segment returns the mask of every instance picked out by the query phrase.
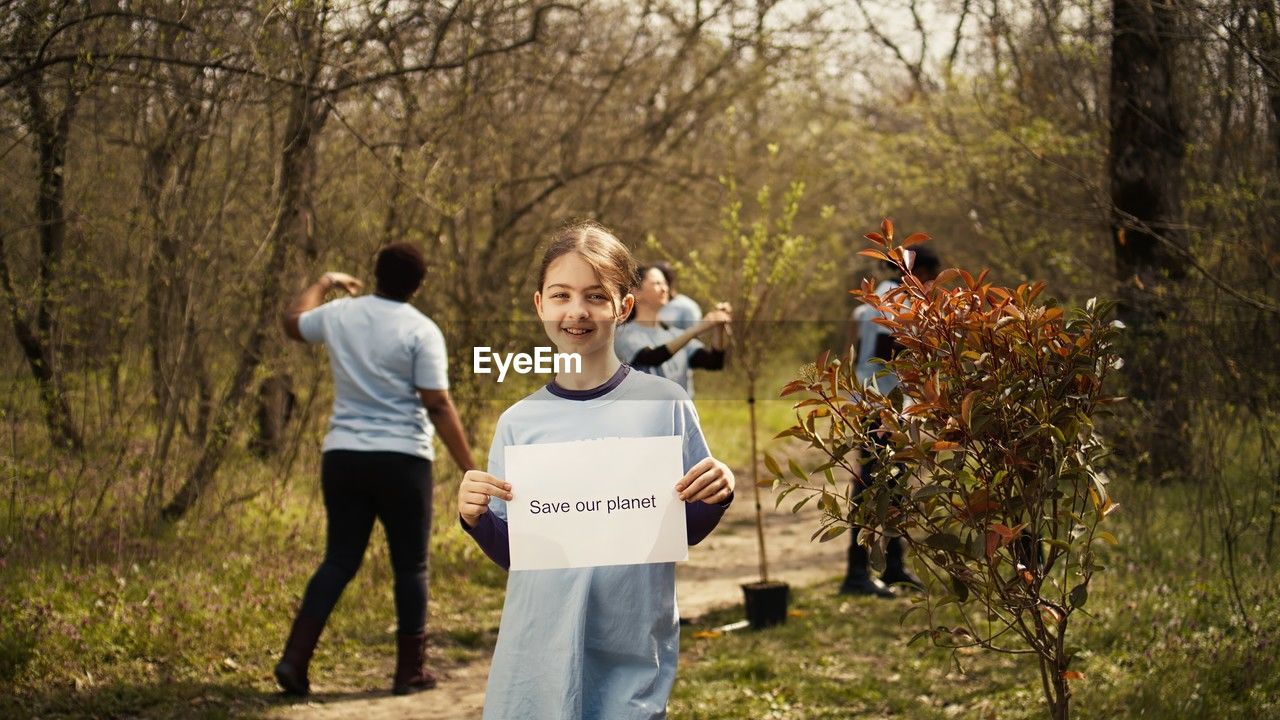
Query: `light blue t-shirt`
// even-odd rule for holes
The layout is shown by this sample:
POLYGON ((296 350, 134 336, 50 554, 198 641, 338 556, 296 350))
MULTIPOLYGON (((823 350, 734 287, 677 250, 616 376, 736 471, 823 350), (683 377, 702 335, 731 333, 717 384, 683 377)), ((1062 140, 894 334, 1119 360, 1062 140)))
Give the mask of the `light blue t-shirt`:
MULTIPOLYGON (((853 312, 853 319, 859 323, 858 327, 859 339, 855 369, 855 376, 864 387, 873 383, 881 395, 887 395, 900 384, 898 377, 894 374, 886 371, 883 362, 889 358, 875 358, 874 354, 877 343, 881 338, 892 334, 888 328, 874 322, 876 318, 883 317, 883 313, 878 311, 870 305, 864 304, 857 307, 853 312)), ((899 285, 897 281, 887 280, 881 282, 875 289, 876 294, 882 297, 891 290, 899 285)))
POLYGON ((647 347, 659 347, 680 336, 684 332, 660 324, 656 326, 645 326, 632 321, 619 326, 615 334, 615 353, 621 362, 631 365, 642 372, 672 380, 692 396, 692 379, 690 357, 705 345, 695 338, 659 366, 645 365, 636 365, 634 361, 635 353, 647 347))
POLYGON ((703 313, 698 303, 686 295, 676 295, 659 310, 658 316, 659 320, 674 328, 682 331, 691 328, 702 319, 703 313))
POLYGON ((433 427, 416 390, 444 390, 448 388, 446 348, 443 335, 435 323, 409 304, 371 295, 334 300, 299 316, 299 330, 305 341, 327 345, 334 382, 334 405, 322 450, 393 451, 433 459, 433 427))
MULTIPOLYGON (((653 720, 666 717, 666 706, 674 682, 679 645, 679 617, 676 602, 674 562, 555 570, 514 571, 509 574, 503 611, 485 696, 485 720, 653 720)), ((693 403, 685 392, 668 380, 631 371, 615 389, 596 399, 572 400, 557 397, 544 387, 512 406, 499 419, 488 458, 488 473, 504 479, 506 446, 621 437, 682 436, 684 472, 710 455, 693 403)), ((488 508, 498 517, 507 520, 507 504, 493 497, 488 508)))

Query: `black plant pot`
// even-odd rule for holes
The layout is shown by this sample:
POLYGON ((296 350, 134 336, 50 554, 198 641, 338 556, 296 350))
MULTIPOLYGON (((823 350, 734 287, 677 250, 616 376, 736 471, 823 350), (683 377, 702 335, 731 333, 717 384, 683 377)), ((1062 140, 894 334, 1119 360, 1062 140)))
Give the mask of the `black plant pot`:
POLYGON ((784 623, 787 618, 787 611, 789 599, 789 584, 778 581, 743 583, 746 615, 751 628, 760 629, 784 623))

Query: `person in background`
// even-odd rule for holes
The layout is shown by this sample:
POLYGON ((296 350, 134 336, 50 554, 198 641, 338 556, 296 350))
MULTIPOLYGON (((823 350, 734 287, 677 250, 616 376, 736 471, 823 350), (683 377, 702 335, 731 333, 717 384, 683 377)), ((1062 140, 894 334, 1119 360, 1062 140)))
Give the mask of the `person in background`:
POLYGON ((659 312, 668 304, 669 294, 665 276, 655 264, 641 267, 634 281, 635 307, 629 319, 617 330, 615 348, 621 361, 643 372, 667 378, 677 383, 691 395, 691 368, 721 370, 724 366, 728 326, 731 321, 731 309, 727 303, 722 303, 687 330, 679 331, 665 324, 659 317, 659 312), (697 338, 709 333, 709 347, 697 338))
POLYGON ((330 289, 356 295, 363 283, 346 273, 328 272, 296 297, 281 316, 285 334, 295 341, 326 344, 334 381, 334 405, 321 461, 321 483, 327 520, 325 557, 307 586, 274 675, 286 694, 304 696, 310 692, 308 668, 315 646, 338 599, 361 564, 375 519, 384 526, 394 574, 394 596, 398 625, 396 667, 392 691, 399 695, 436 686, 436 679, 424 666, 426 639, 428 544, 431 520, 433 436, 436 431, 463 473, 476 467, 448 391, 445 339, 436 324, 409 303, 422 284, 426 267, 422 252, 415 245, 399 243, 383 247, 375 257, 375 293, 322 303, 330 289))
MULTIPOLYGON (((874 384, 880 394, 887 395, 899 385, 899 380, 893 373, 885 371, 883 363, 891 359, 897 351, 890 329, 874 322, 882 314, 864 303, 853 311, 850 327, 851 347, 857 380, 864 387, 874 384)), ((897 595, 891 587, 896 584, 916 589, 923 589, 923 583, 905 564, 907 541, 900 536, 889 538, 886 549, 886 569, 878 579, 871 575, 868 552, 858 543, 859 529, 855 527, 850 534, 846 574, 839 590, 840 594, 863 595, 891 598, 897 595)), ((941 260, 932 249, 926 246, 915 246, 913 272, 922 282, 937 278, 941 260)), ((864 479, 870 479, 878 468, 875 453, 868 453, 868 460, 860 465, 858 477, 853 478, 856 497, 861 491, 864 479)), ((901 284, 900 277, 881 281, 875 289, 876 294, 881 296, 901 284)), ((872 433, 875 442, 881 446, 888 441, 878 433, 872 433)), ((890 265, 895 274, 898 269, 890 265)))
POLYGON ((658 314, 658 320, 677 330, 687 330, 695 326, 703 317, 702 310, 698 303, 687 295, 677 293, 677 272, 670 264, 661 261, 654 264, 665 278, 669 295, 669 300, 660 310, 658 314))

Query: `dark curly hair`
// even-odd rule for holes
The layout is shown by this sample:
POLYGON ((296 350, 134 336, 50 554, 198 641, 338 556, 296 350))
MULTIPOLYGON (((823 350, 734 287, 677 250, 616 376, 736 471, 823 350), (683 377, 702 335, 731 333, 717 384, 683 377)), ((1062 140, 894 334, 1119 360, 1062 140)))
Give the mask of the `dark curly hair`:
POLYGON ((425 258, 421 250, 415 245, 408 243, 392 243, 381 248, 376 256, 375 265, 376 293, 393 300, 407 302, 419 288, 425 276, 426 270, 425 258))

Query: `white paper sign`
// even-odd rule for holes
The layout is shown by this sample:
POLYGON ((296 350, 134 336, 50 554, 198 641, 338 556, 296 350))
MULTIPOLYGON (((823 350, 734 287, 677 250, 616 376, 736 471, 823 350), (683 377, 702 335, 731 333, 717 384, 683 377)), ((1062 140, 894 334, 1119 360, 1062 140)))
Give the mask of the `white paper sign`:
POLYGON ((683 475, 682 438, 676 437, 619 438, 505 447, 505 470, 514 498, 507 504, 511 570, 552 569, 680 561, 688 558, 685 509, 674 488, 683 475))

